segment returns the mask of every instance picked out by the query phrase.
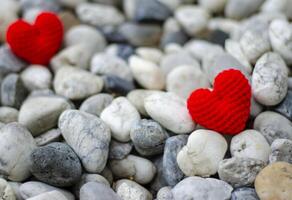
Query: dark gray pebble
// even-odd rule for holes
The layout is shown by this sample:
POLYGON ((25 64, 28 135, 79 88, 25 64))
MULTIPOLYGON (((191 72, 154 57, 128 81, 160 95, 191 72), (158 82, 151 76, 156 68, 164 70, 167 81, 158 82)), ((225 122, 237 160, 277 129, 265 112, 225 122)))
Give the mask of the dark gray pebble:
POLYGON ((155 178, 154 178, 150 184, 150 190, 152 194, 156 195, 160 188, 164 187, 168 185, 165 179, 163 172, 163 156, 161 156, 159 157, 154 159, 154 162, 153 162, 156 168, 157 169, 155 178))
POLYGON ((109 187, 101 183, 93 182, 89 182, 82 186, 80 190, 80 200, 121 200, 121 198, 109 187))
POLYGON ((215 44, 217 44, 223 47, 224 47, 225 43, 225 40, 229 38, 229 34, 223 31, 219 30, 215 30, 211 32, 209 36, 209 41, 215 44))
POLYGON ((254 188, 244 187, 240 188, 238 188, 233 191, 231 196, 231 200, 259 200, 259 199, 254 188))
POLYGON ((107 27, 103 27, 101 31, 102 31, 103 34, 106 38, 108 42, 115 43, 126 43, 127 41, 127 40, 119 31, 118 27, 114 26, 105 26, 107 27))
POLYGON ((286 117, 291 120, 292 120, 292 91, 290 90, 288 90, 287 94, 283 101, 274 108, 275 111, 278 112, 286 117))
POLYGON ((117 56, 118 56, 123 59, 126 60, 128 60, 129 57, 135 53, 135 50, 133 46, 125 44, 119 44, 118 47, 117 56))
POLYGON ((160 45, 163 49, 167 44, 175 43, 180 45, 184 45, 188 40, 189 38, 187 34, 184 31, 180 30, 182 31, 171 32, 167 32, 163 35, 161 39, 160 45))
POLYGON ((104 81, 104 90, 109 93, 113 93, 124 96, 128 94, 130 91, 135 89, 135 84, 134 86, 133 82, 123 79, 117 76, 112 75, 108 75, 103 77, 104 81))

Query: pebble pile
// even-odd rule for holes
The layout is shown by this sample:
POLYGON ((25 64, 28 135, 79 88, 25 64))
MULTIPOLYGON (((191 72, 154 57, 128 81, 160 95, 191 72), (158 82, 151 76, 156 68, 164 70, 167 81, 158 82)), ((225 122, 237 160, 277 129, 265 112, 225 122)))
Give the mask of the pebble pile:
POLYGON ((292 79, 288 70, 292 65, 292 0, 89 0, 0 0, 0 199, 7 200, 196 200, 292 200, 292 79), (199 88, 212 88, 215 77, 221 72, 231 68, 239 70, 246 76, 252 88, 251 111, 246 129, 234 136, 226 135, 204 128, 192 120, 186 105, 186 101, 191 92, 199 88), (58 14, 64 25, 64 39, 62 48, 50 61, 49 66, 42 66, 25 62, 14 55, 4 37, 9 24, 20 17, 29 22, 33 22, 38 14, 44 11, 48 11, 58 14))

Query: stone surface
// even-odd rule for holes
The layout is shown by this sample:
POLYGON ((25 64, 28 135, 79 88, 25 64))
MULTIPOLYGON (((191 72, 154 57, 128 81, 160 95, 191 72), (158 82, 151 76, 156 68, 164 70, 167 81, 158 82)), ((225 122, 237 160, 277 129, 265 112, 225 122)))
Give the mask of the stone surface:
POLYGON ((5 45, 0 47, 0 74, 3 75, 14 72, 18 72, 22 69, 27 65, 24 61, 20 60, 17 56, 15 56, 8 46, 5 45))
POLYGON ((135 199, 144 200, 152 200, 153 198, 151 193, 146 189, 140 185, 133 181, 125 179, 120 179, 122 180, 117 181, 115 188, 115 189, 117 193, 121 198, 123 200, 137 200, 135 199))
POLYGON ((16 197, 12 188, 8 182, 4 179, 0 178, 0 198, 4 200, 16 200, 16 197))
POLYGON ((0 39, 1 42, 5 42, 6 38, 6 32, 9 25, 19 17, 17 15, 20 9, 20 6, 18 1, 12 0, 4 0, 2 1, 1 2, 0 15, 0 19, 1 23, 0 26, 0 30, 1 34, 0 39))
POLYGON ((27 0, 22 0, 20 1, 22 8, 26 11, 32 9, 36 9, 36 8, 40 10, 45 10, 53 12, 56 12, 60 10, 60 5, 58 1, 56 0, 49 1, 39 0, 33 0, 35 1, 27 0))
POLYGON ((11 187, 11 190, 12 188, 14 194, 16 198, 16 200, 24 200, 21 196, 19 189, 19 188, 21 184, 22 183, 16 182, 8 181, 10 182, 8 182, 11 187))
POLYGON ((55 190, 53 191, 52 191, 44 193, 41 194, 31 198, 26 199, 29 200, 69 200, 60 192, 55 190))
POLYGON ((61 140, 61 133, 60 129, 52 129, 48 131, 47 131, 44 133, 43 133, 37 137, 35 139, 36 144, 39 146, 47 145, 48 144, 52 142, 57 142, 61 140))
POLYGON ((113 140, 112 140, 110 144, 109 157, 111 159, 123 159, 128 155, 129 155, 132 150, 133 147, 132 143, 124 143, 113 140))
POLYGON ((123 95, 121 96, 127 95, 130 91, 135 89, 135 86, 133 82, 125 79, 123 79, 117 76, 112 75, 108 75, 103 77, 104 83, 104 91, 109 92, 107 93, 112 93, 115 95, 123 95))
POLYGON ((110 187, 105 185, 101 183, 93 182, 89 182, 82 186, 80 190, 80 200, 121 200, 121 199, 110 187))
POLYGON ((273 110, 277 112, 278 112, 286 117, 291 120, 292 120, 292 91, 288 89, 287 94, 281 103, 276 106, 275 106, 273 110))
POLYGON ((174 200, 173 197, 171 190, 171 187, 167 186, 163 187, 158 191, 157 196, 157 200, 174 200))
POLYGON ((146 60, 159 64, 163 56, 163 52, 160 50, 155 48, 147 47, 140 47, 136 49, 136 54, 140 57, 146 60))
POLYGON ((113 96, 109 94, 103 93, 99 93, 101 94, 94 95, 90 97, 85 100, 84 100, 79 109, 79 110, 98 116, 100 116, 101 112, 112 102, 113 98, 113 96))
POLYGON ((231 200, 259 200, 259 199, 254 188, 244 187, 240 188, 238 188, 233 191, 231 196, 231 200))
POLYGON ((19 113, 17 109, 10 107, 0 107, 0 122, 7 123, 13 122, 17 122, 18 120, 18 115, 19 113))
POLYGON ((236 0, 230 0, 229 2, 228 0, 225 9, 225 15, 230 18, 236 19, 240 19, 245 18, 251 15, 256 12, 264 1, 262 0, 248 0, 244 1, 236 0))
POLYGON ((272 151, 269 157, 269 162, 272 163, 280 161, 286 162, 292 164, 292 140, 284 139, 275 139, 271 145, 271 149, 272 151))

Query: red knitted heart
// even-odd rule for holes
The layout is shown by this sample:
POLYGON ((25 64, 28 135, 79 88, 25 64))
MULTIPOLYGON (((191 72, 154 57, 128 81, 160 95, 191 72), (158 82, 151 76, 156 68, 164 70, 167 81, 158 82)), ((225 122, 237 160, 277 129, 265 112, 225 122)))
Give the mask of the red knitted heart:
POLYGON ((52 57, 58 50, 61 46, 63 37, 63 26, 61 21, 58 16, 52 13, 46 12, 42 12, 36 19, 34 24, 32 25, 20 19, 10 25, 8 29, 6 38, 9 45, 13 52, 19 57, 33 64, 40 64, 47 65, 52 57))
POLYGON ((208 89, 199 89, 194 91, 190 96, 187 101, 187 106, 190 114, 195 122, 201 125, 206 128, 214 130, 221 133, 234 135, 242 131, 245 127, 250 114, 251 96, 251 88, 248 81, 242 73, 237 70, 232 69, 221 72, 215 79, 213 92, 208 89))

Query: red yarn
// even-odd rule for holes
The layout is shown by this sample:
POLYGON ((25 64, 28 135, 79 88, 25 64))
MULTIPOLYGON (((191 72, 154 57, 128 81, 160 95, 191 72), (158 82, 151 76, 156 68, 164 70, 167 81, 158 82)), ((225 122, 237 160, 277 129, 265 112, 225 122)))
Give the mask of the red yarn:
POLYGON ((36 19, 34 24, 30 24, 20 19, 11 24, 8 29, 6 38, 9 45, 14 54, 28 62, 34 64, 38 64, 47 65, 51 59, 61 46, 63 37, 63 25, 61 21, 55 13, 43 12, 36 19))
POLYGON ((187 101, 187 106, 190 114, 195 122, 201 125, 206 128, 214 130, 221 133, 234 135, 242 131, 245 127, 250 114, 251 96, 251 88, 248 81, 242 73, 238 70, 231 69, 221 72, 215 79, 213 92, 208 89, 199 89, 194 91, 190 96, 187 101))

